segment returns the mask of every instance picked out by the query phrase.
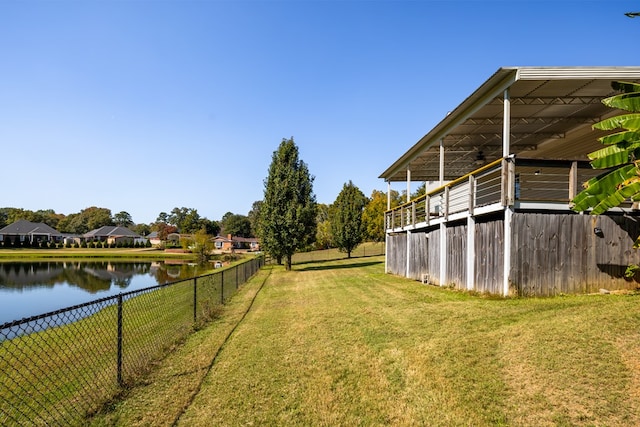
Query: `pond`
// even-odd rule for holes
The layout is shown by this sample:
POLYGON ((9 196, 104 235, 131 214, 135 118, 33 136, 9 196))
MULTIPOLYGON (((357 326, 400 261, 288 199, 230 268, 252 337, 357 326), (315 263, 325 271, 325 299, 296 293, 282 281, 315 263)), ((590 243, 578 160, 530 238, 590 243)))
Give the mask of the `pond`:
POLYGON ((120 293, 190 278, 202 273, 197 265, 179 261, 156 262, 99 260, 90 262, 70 261, 48 262, 20 262, 0 263, 0 325, 12 321, 37 315, 120 293))

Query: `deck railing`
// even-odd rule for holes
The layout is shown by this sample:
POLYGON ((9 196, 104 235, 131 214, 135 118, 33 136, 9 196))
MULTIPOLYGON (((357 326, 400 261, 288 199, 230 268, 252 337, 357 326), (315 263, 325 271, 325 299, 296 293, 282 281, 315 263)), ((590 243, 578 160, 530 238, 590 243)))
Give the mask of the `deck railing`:
POLYGON ((570 209, 570 202, 580 190, 582 183, 603 172, 591 168, 588 161, 525 159, 510 157, 497 160, 409 202, 389 210, 385 214, 385 226, 388 231, 408 229, 418 226, 428 226, 433 222, 448 221, 462 215, 482 213, 500 210, 506 206, 513 206, 517 209, 560 210, 570 209))

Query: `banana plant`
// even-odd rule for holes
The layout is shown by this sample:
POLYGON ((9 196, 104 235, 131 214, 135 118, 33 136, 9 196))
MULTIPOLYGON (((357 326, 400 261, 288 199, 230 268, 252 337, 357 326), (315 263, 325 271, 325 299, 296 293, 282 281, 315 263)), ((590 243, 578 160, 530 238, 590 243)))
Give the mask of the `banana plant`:
MULTIPOLYGON (((640 201, 640 84, 625 82, 612 82, 612 88, 623 93, 606 98, 602 102, 609 107, 623 110, 629 113, 612 117, 601 121, 593 125, 593 129, 606 130, 617 130, 617 132, 598 138, 604 148, 588 154, 592 167, 596 169, 607 169, 607 171, 583 184, 584 188, 572 201, 572 209, 579 212, 591 209, 591 214, 599 215, 627 200, 640 201)), ((640 236, 635 242, 634 247, 640 247, 640 236)))

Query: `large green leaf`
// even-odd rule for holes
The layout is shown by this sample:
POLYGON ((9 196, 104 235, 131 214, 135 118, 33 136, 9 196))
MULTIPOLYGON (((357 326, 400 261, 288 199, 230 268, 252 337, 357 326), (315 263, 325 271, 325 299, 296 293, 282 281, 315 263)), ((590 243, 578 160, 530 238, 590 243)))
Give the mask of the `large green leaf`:
POLYGON ((635 92, 640 92, 640 84, 632 82, 614 81, 613 81, 611 85, 614 90, 618 90, 626 93, 635 92))
POLYGON ((631 143, 640 141, 640 132, 630 131, 624 131, 615 133, 598 138, 599 142, 605 145, 610 145, 614 144, 627 142, 631 143))
POLYGON ((640 112, 640 92, 634 92, 632 93, 622 94, 610 97, 603 100, 602 101, 604 104, 612 108, 616 108, 632 112, 640 112))
POLYGON ((634 113, 636 114, 626 114, 613 117, 601 121, 593 125, 593 129, 607 130, 611 130, 620 128, 632 131, 636 131, 640 130, 640 114, 634 113))
POLYGON ((636 180, 627 185, 622 185, 617 191, 600 201, 600 203, 594 207, 591 213, 593 215, 599 215, 614 207, 618 206, 624 201, 637 195, 640 191, 640 183, 636 180))
POLYGON ((604 148, 588 154, 588 158, 592 160, 591 164, 593 168, 598 169, 609 168, 622 165, 629 162, 632 149, 624 148, 619 145, 611 145, 604 148))
POLYGON ((591 179, 585 184, 586 188, 581 192, 577 194, 572 201, 573 209, 579 212, 584 211, 597 205, 607 198, 611 194, 613 190, 618 188, 621 184, 637 175, 635 164, 630 164, 619 168, 603 176, 591 179))

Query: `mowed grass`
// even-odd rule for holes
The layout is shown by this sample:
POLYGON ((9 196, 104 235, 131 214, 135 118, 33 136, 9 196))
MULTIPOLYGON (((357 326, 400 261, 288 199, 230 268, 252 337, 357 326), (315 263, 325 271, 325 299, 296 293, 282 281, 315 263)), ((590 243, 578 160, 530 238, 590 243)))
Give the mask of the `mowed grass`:
POLYGON ((382 256, 295 265, 290 273, 279 267, 270 267, 247 284, 233 300, 220 321, 194 335, 152 375, 146 387, 131 390, 129 396, 92 421, 97 425, 171 425, 200 426, 253 425, 305 425, 554 426, 605 426, 640 425, 640 295, 598 295, 532 299, 501 299, 470 295, 384 274, 382 256), (225 342, 225 337, 255 297, 252 307, 225 342))

